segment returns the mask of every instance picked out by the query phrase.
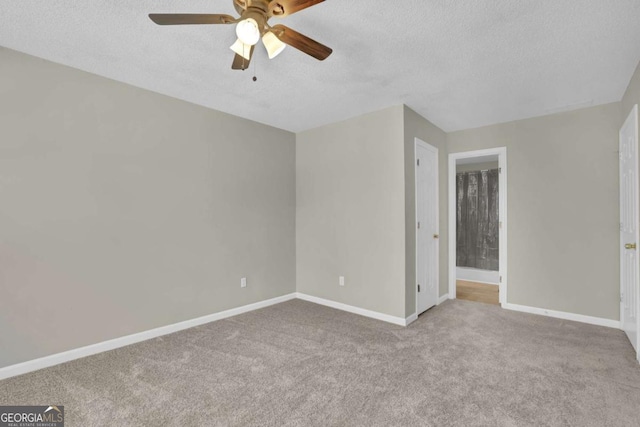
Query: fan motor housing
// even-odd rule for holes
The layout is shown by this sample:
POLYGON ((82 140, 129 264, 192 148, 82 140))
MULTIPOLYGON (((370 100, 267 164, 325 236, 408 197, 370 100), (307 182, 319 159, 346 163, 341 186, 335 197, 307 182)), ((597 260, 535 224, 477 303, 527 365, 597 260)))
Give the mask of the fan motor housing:
POLYGON ((266 14, 269 12, 269 5, 273 0, 234 0, 234 5, 237 12, 242 16, 246 10, 247 11, 252 8, 255 8, 261 10, 266 14))

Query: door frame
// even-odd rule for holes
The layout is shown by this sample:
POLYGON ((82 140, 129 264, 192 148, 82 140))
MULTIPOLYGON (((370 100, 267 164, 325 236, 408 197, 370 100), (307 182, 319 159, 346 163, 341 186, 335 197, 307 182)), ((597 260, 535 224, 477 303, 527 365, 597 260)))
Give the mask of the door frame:
POLYGON ((456 215, 457 211, 456 204, 457 200, 456 187, 456 160, 497 155, 500 170, 499 181, 499 220, 501 224, 499 230, 499 273, 500 277, 499 290, 499 304, 504 307, 507 303, 508 276, 507 259, 507 232, 508 228, 507 215, 507 147, 502 147, 488 149, 453 153, 449 153, 448 172, 448 232, 449 254, 449 299, 456 299, 456 244, 457 228, 456 215))
MULTIPOLYGON (((414 285, 415 297, 415 311, 417 317, 420 314, 418 304, 419 300, 418 291, 418 231, 417 227, 418 205, 418 167, 414 164, 414 212, 415 222, 414 226, 415 238, 415 281, 414 285)), ((433 146, 422 140, 416 137, 414 140, 414 163, 417 159, 417 148, 420 146, 435 153, 436 159, 435 165, 436 165, 435 183, 436 189, 435 205, 436 214, 435 221, 439 235, 440 234, 439 213, 439 200, 440 196, 439 185, 439 151, 437 147, 433 146)), ((436 306, 439 302, 440 298, 439 286, 440 288, 439 262, 440 258, 439 241, 438 239, 438 250, 435 251, 435 258, 436 279, 435 294, 436 306)))
MULTIPOLYGON (((640 154, 639 148, 640 144, 638 129, 640 119, 638 117, 638 106, 636 103, 621 127, 619 133, 619 144, 622 139, 622 130, 627 126, 629 121, 635 119, 635 132, 636 150, 635 165, 636 173, 640 173, 640 167, 638 157, 640 154)), ((624 295, 622 262, 624 254, 623 245, 626 243, 619 241, 620 253, 620 329, 625 331, 625 326, 624 322, 625 318, 624 301, 622 295, 624 295)), ((640 313, 636 313, 636 344, 637 342, 636 357, 637 361, 640 362, 640 313)), ((636 205, 636 215, 634 219, 636 223, 636 234, 634 238, 636 242, 640 243, 640 221, 638 212, 638 208, 636 205)), ((635 193, 636 203, 640 202, 640 184, 636 178, 635 193)), ((636 295, 636 307, 640 307, 640 291, 636 295)), ((636 256, 636 263, 640 263, 640 257, 636 256)), ((622 183, 619 181, 619 188, 622 189, 622 183)), ((619 170, 620 178, 623 170, 619 170)), ((638 266, 636 268, 640 273, 640 267, 638 266)), ((622 203, 621 199, 618 203, 622 203)), ((622 206, 619 207, 622 211, 622 206)))

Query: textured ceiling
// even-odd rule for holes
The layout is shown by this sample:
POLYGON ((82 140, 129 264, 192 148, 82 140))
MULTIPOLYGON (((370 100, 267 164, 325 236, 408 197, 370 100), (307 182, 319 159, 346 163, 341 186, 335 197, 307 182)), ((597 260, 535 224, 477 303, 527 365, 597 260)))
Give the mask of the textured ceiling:
POLYGON ((235 40, 234 26, 159 27, 146 18, 149 12, 224 13, 236 15, 231 0, 73 0, 0 0, 0 45, 191 102, 295 132, 334 122, 389 106, 404 103, 448 132, 620 100, 640 57, 640 0, 330 0, 284 19, 272 19, 271 24, 281 22, 335 49, 333 55, 321 63, 290 47, 271 62, 260 45, 250 71, 231 71, 232 53, 228 48, 235 40))

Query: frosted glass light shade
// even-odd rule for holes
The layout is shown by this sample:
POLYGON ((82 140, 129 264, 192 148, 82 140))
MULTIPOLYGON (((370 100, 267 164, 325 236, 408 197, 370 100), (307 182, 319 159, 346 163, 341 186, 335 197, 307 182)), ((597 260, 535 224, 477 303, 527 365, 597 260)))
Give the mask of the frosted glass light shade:
POLYGON ((262 38, 263 43, 268 53, 269 59, 273 59, 274 58, 283 51, 286 46, 286 44, 279 40, 271 31, 267 31, 262 38))
POLYGON ((236 32, 238 37, 244 44, 249 45, 255 45, 259 41, 260 37, 260 31, 258 27, 257 21, 252 18, 248 18, 241 21, 237 24, 236 28, 236 32))
POLYGON ((230 49, 247 60, 251 60, 251 51, 252 47, 249 45, 244 44, 240 39, 237 39, 235 43, 230 47, 230 49))

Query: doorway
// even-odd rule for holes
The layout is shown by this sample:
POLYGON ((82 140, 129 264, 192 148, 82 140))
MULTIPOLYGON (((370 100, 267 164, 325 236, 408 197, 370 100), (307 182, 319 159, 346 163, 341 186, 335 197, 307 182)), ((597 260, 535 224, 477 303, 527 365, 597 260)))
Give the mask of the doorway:
POLYGON ((417 138, 415 138, 415 155, 416 163, 415 174, 416 230, 416 314, 419 315, 437 304, 439 292, 439 205, 438 176, 438 149, 417 138))
POLYGON ((449 201, 449 297, 499 305, 506 304, 507 299, 507 171, 506 147, 449 154, 449 181, 448 185, 449 201))

